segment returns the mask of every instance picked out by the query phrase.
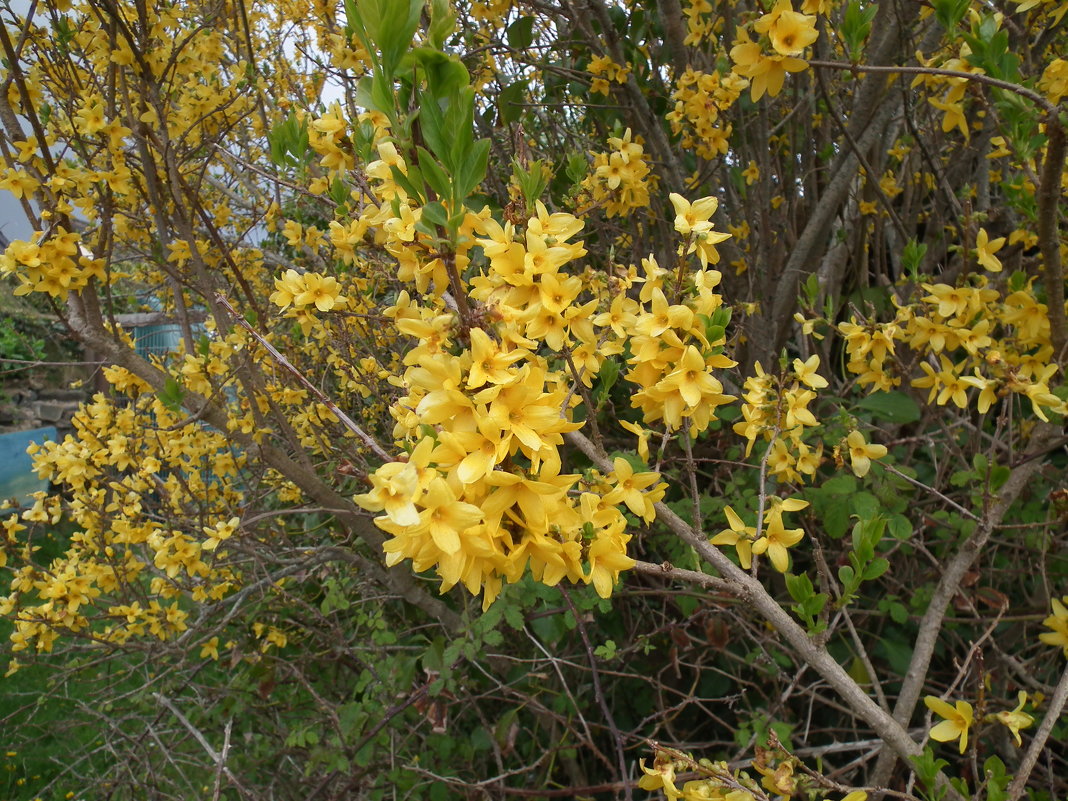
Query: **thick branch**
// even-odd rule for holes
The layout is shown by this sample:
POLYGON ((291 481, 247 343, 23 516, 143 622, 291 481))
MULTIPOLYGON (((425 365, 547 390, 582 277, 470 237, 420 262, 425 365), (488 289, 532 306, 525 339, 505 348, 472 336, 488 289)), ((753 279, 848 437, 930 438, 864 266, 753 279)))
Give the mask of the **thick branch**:
POLYGON ((1029 777, 1045 745, 1054 726, 1058 722, 1068 699, 1068 665, 1066 665, 1049 705, 1046 715, 1035 735, 1008 790, 1009 801, 1017 801, 1022 795, 1029 777))
MULTIPOLYGON (((1016 467, 986 510, 979 524, 946 566, 921 622, 908 669, 893 714, 895 721, 905 727, 911 718, 924 686, 929 668, 938 640, 947 608, 958 591, 965 575, 982 551, 994 530, 1000 525, 1006 513, 1044 463, 1041 459, 1031 459, 1016 467)), ((884 751, 873 774, 874 784, 886 784, 896 756, 884 751)), ((1040 450, 1059 433, 1055 426, 1043 424, 1034 439, 1040 450)))
POLYGON ((1051 341, 1056 362, 1063 366, 1068 344, 1068 325, 1066 325, 1064 279, 1058 223, 1062 176, 1066 149, 1065 131, 1055 114, 1050 114, 1047 123, 1047 150, 1041 173, 1041 182, 1037 197, 1038 212, 1037 233, 1043 260, 1043 277, 1046 289, 1051 341))

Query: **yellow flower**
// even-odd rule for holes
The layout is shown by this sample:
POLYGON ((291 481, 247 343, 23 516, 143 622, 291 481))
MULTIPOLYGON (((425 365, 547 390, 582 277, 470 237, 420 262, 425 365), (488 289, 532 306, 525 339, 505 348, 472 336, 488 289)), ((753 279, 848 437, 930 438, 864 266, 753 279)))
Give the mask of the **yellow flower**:
POLYGON ((1062 647, 1065 657, 1068 658, 1068 608, 1064 605, 1068 603, 1068 596, 1064 596, 1063 600, 1052 599, 1052 614, 1043 621, 1043 625, 1053 630, 1041 633, 1038 638, 1044 643, 1062 647))
POLYGON ((384 511, 390 520, 400 526, 415 526, 421 521, 415 503, 420 492, 418 475, 415 465, 410 462, 390 462, 383 465, 370 475, 373 488, 371 492, 355 496, 353 500, 363 508, 369 511, 384 511))
POLYGON ((756 554, 767 553, 770 560, 777 571, 785 573, 789 566, 787 549, 800 542, 804 535, 803 529, 785 529, 781 515, 785 511, 796 511, 807 507, 808 503, 798 499, 787 499, 771 498, 771 507, 765 514, 765 526, 762 537, 752 544, 752 552, 756 554))
POLYGON ((675 769, 674 764, 669 755, 658 751, 652 768, 647 768, 643 760, 639 760, 639 766, 644 774, 638 782, 639 788, 649 791, 662 790, 669 801, 674 801, 682 796, 682 792, 678 790, 675 784, 675 769))
MULTIPOLYGON (((790 10, 782 10, 769 31, 769 37, 775 51, 784 56, 793 56, 798 55, 808 46, 814 43, 818 37, 818 33, 815 28, 816 18, 790 10)), ((780 0, 776 8, 784 6, 789 9, 790 4, 789 0, 780 0)))
POLYGON ((677 193, 672 193, 668 196, 674 207, 676 214, 674 225, 676 231, 684 236, 695 234, 702 234, 712 230, 712 224, 709 219, 718 207, 718 200, 711 196, 702 198, 691 203, 677 193))
POLYGON ((642 491, 657 483, 661 475, 655 472, 635 473, 629 462, 618 456, 614 461, 614 468, 615 485, 612 491, 604 495, 603 502, 608 505, 616 505, 622 501, 632 513, 651 523, 655 516, 655 510, 642 491))
POLYGON ((219 659, 218 645, 219 643, 219 639, 216 635, 201 645, 200 658, 205 658, 210 656, 214 661, 219 659))
POLYGON ((294 297, 294 303, 299 306, 310 305, 314 304, 319 311, 326 312, 345 302, 344 298, 340 297, 340 288, 336 279, 331 276, 324 276, 317 273, 308 273, 303 276, 304 280, 304 291, 294 297))
POLYGON ((828 381, 816 372, 820 365, 820 360, 819 356, 815 354, 804 361, 797 359, 793 359, 793 367, 798 381, 814 389, 824 388, 828 386, 828 381))
POLYGON ((221 522, 213 527, 204 527, 204 532, 209 535, 207 540, 202 545, 203 550, 211 551, 216 549, 220 544, 231 537, 237 529, 241 520, 237 517, 233 517, 226 522, 221 522))
POLYGON ((944 112, 942 123, 942 131, 947 133, 955 128, 959 128, 966 140, 969 140, 969 132, 966 119, 961 102, 940 101, 934 98, 928 98, 928 102, 936 108, 944 112))
POLYGON ((1027 693, 1021 690, 1018 694, 1018 704, 1013 710, 1000 712, 990 717, 1008 727, 1019 747, 1023 744, 1019 733, 1020 729, 1029 728, 1035 720, 1030 715, 1022 711, 1023 707, 1027 700, 1027 693))
POLYGON ((718 545, 733 545, 736 549, 741 567, 748 570, 752 560, 752 539, 755 535, 755 527, 747 526, 729 505, 723 509, 731 528, 722 531, 710 540, 711 544, 718 545))
POLYGON ((870 460, 880 458, 886 455, 887 447, 880 445, 868 444, 861 432, 855 430, 849 434, 846 440, 852 469, 856 476, 862 478, 870 471, 870 460))
POLYGON ((475 526, 482 521, 483 513, 478 507, 458 500, 456 495, 443 478, 434 478, 430 484, 423 499, 424 511, 420 513, 420 522, 411 533, 428 533, 435 546, 447 555, 455 554, 462 549, 461 533, 475 526))
POLYGON ((750 41, 747 33, 742 29, 738 40, 730 52, 730 57, 735 63, 734 71, 751 80, 751 96, 754 103, 766 93, 774 98, 781 90, 787 73, 803 71, 809 66, 804 60, 782 55, 764 56, 760 44, 750 41))
POLYGON ((649 440, 654 432, 645 428, 638 424, 623 420, 618 421, 622 427, 638 436, 638 453, 640 458, 648 464, 649 460, 649 440))
POLYGON ((992 272, 1000 272, 1003 268, 1002 263, 994 254, 1002 248, 1006 241, 1006 237, 999 237, 993 240, 989 239, 988 234, 985 228, 980 228, 977 237, 976 255, 979 263, 988 270, 992 272))
POLYGON ((742 171, 742 175, 745 179, 747 185, 751 185, 759 179, 760 171, 756 162, 751 160, 745 170, 742 171))
POLYGON ((934 696, 928 696, 924 699, 926 707, 945 719, 933 727, 929 733, 931 738, 940 742, 948 742, 960 738, 960 754, 964 753, 967 747, 968 731, 973 722, 973 711, 971 705, 963 701, 957 701, 955 707, 934 696))

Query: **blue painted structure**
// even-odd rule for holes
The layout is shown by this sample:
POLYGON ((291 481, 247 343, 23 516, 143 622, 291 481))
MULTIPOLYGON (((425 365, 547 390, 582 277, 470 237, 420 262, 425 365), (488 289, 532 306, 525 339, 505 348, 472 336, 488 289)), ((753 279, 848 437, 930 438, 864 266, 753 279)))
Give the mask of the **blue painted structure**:
POLYGON ((31 443, 40 443, 57 438, 57 431, 55 427, 45 427, 36 429, 0 434, 0 500, 15 500, 20 506, 32 501, 31 494, 42 490, 47 491, 49 482, 39 478, 33 470, 31 457, 25 451, 31 443))

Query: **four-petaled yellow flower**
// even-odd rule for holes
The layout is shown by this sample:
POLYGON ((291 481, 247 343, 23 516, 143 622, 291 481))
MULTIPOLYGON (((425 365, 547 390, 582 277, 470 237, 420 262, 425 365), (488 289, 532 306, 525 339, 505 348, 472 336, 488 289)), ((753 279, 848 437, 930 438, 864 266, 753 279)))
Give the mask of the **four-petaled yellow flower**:
MULTIPOLYGON (((816 17, 792 11, 790 0, 779 0, 772 12, 765 17, 775 17, 767 32, 773 48, 778 53, 784 56, 795 56, 801 54, 805 48, 814 43, 819 36, 815 28, 816 17)), ((758 21, 758 31, 760 26, 758 21)))
POLYGON ((1068 606, 1068 596, 1064 596, 1062 600, 1052 599, 1052 614, 1043 621, 1043 625, 1053 630, 1041 633, 1038 638, 1044 643, 1061 647, 1066 658, 1068 658, 1068 606))
POLYGON ((850 433, 846 439, 852 469, 857 477, 862 478, 869 472, 871 460, 880 458, 886 455, 887 447, 880 445, 867 443, 862 433, 855 430, 850 433))
POLYGON ((1000 712, 987 717, 1001 723, 1009 729, 1018 746, 1022 746, 1022 739, 1019 734, 1020 730, 1030 727, 1034 721, 1032 716, 1022 711, 1024 705, 1027 701, 1027 693, 1021 690, 1018 694, 1018 705, 1013 709, 1000 712))
POLYGON ((787 72, 799 72, 805 70, 808 65, 804 60, 789 56, 781 55, 768 56, 763 53, 760 43, 751 41, 744 29, 739 29, 739 38, 730 51, 730 58, 735 62, 734 71, 751 80, 751 97, 754 103, 766 93, 773 97, 781 92, 787 72))
POLYGON ((720 532, 710 540, 711 544, 718 545, 733 545, 736 549, 741 567, 746 570, 750 568, 752 560, 752 539, 755 535, 755 527, 747 526, 729 504, 724 509, 730 528, 720 532))
POLYGON ((766 552, 774 568, 781 573, 785 573, 789 566, 789 558, 787 549, 798 543, 805 536, 802 528, 786 529, 782 520, 782 511, 796 509, 799 502, 802 509, 808 503, 788 500, 780 504, 776 504, 765 516, 765 526, 761 537, 752 544, 752 553, 761 554, 766 552))
POLYGON ((674 225, 676 231, 684 236, 692 234, 700 235, 712 230, 713 224, 708 221, 718 208, 718 200, 711 196, 702 198, 691 203, 677 193, 672 193, 668 196, 674 207, 676 214, 674 225))
POLYGON ((639 760, 639 766, 644 775, 638 780, 638 787, 646 791, 662 790, 669 801, 674 801, 684 794, 675 786, 675 765, 669 754, 662 752, 657 752, 652 768, 645 767, 644 760, 639 760))
POLYGON ((976 251, 978 262, 990 272, 1000 272, 1003 268, 1002 262, 994 254, 1002 248, 1007 240, 1004 236, 991 240, 985 228, 980 228, 977 236, 976 251))
POLYGON ((974 719, 971 705, 963 701, 957 701, 955 706, 951 706, 946 702, 934 696, 927 696, 924 700, 927 707, 944 719, 933 727, 929 733, 931 738, 940 742, 947 742, 960 738, 960 754, 964 753, 967 747, 968 733, 974 719))

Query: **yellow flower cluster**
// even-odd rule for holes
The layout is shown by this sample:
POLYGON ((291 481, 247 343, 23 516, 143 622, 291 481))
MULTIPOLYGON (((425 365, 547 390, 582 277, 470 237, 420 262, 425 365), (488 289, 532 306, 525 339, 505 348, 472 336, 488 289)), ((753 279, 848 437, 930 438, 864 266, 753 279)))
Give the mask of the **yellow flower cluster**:
POLYGON ((740 565, 747 570, 751 567, 753 555, 767 554, 774 568, 781 573, 786 572, 789 566, 788 548, 798 544, 805 534, 801 528, 786 529, 782 517, 783 512, 799 511, 809 506, 808 502, 794 498, 782 498, 771 496, 763 517, 763 525, 759 534, 754 526, 747 525, 731 506, 726 506, 724 510, 729 526, 713 537, 710 542, 715 545, 730 545, 736 548, 740 565))
POLYGON ((745 380, 742 409, 743 419, 733 426, 734 431, 747 439, 746 455, 749 455, 757 438, 761 437, 771 442, 767 460, 769 472, 782 481, 801 481, 803 476, 814 476, 822 460, 822 443, 813 449, 804 442, 806 428, 819 425, 819 421, 808 407, 817 396, 815 390, 827 387, 827 381, 817 373, 821 361, 816 354, 806 360, 794 359, 791 371, 776 376, 765 373, 759 362, 755 366, 755 374, 745 380))
POLYGON ((1044 70, 1038 85, 1040 90, 1045 93, 1050 102, 1056 104, 1063 98, 1068 95, 1068 61, 1059 58, 1053 60, 1044 70))
POLYGON ((735 398, 724 394, 722 384, 712 376, 712 369, 733 367, 736 363, 722 353, 723 338, 709 340, 707 321, 722 304, 722 297, 714 291, 721 279, 720 272, 707 268, 707 263, 719 261, 714 245, 728 236, 713 231, 709 219, 716 208, 715 198, 704 198, 691 204, 676 194, 671 196, 677 212, 675 227, 688 238, 680 249, 678 271, 665 270, 651 256, 643 261, 645 278, 639 297, 641 305, 619 299, 617 312, 621 326, 633 320, 629 342, 632 354, 626 379, 641 388, 632 396, 631 405, 641 408, 646 424, 662 419, 669 431, 686 425, 692 437, 707 428, 718 406, 731 402, 735 398), (702 269, 690 275, 683 269, 685 256, 696 250, 702 262, 702 269))
POLYGON ((387 312, 399 330, 419 342, 404 355, 403 396, 393 406, 396 436, 410 445, 410 453, 401 461, 386 463, 371 475, 372 490, 355 498, 366 510, 384 513, 375 522, 393 537, 385 544, 389 564, 410 558, 418 571, 434 567, 442 579, 442 592, 459 582, 491 604, 504 582, 516 582, 528 567, 536 579, 551 585, 564 579, 591 583, 606 598, 620 573, 634 563, 625 553, 629 538, 623 508, 649 522, 665 488, 656 473, 637 473, 621 458, 608 476, 563 474, 560 452, 564 434, 583 425, 569 420, 569 410, 579 400, 572 386, 591 383, 606 356, 621 352, 612 329, 612 317, 594 316, 599 300, 581 301, 588 282, 564 268, 586 252, 581 242, 571 242, 583 224, 570 214, 549 214, 540 201, 522 233, 487 216, 475 218, 486 269, 468 280, 468 302, 477 303, 477 325, 464 328, 460 315, 439 303, 419 306, 404 292, 387 312))
POLYGON ((315 320, 311 307, 323 313, 346 308, 347 300, 341 294, 341 288, 336 278, 315 273, 299 273, 293 269, 288 269, 283 276, 275 281, 275 289, 269 300, 283 310, 290 309, 290 316, 297 318, 306 337, 310 332, 315 320))
POLYGON ((590 85, 590 93, 595 94, 610 95, 611 82, 622 84, 627 82, 630 72, 629 65, 620 66, 607 56, 596 56, 590 60, 587 70, 594 78, 590 85))
POLYGON ((674 109, 666 115, 674 134, 681 136, 681 144, 684 149, 694 151, 701 157, 708 160, 727 153, 729 138, 733 129, 729 123, 723 124, 720 120, 721 114, 731 108, 747 85, 747 81, 733 72, 724 76, 719 71, 703 72, 689 68, 676 80, 676 88, 672 96, 675 103, 674 109))
MULTIPOLYGON (((962 755, 967 749, 969 732, 976 721, 972 705, 965 701, 957 701, 952 705, 934 696, 926 696, 924 700, 927 708, 939 715, 943 719, 930 729, 929 736, 938 742, 949 742, 959 739, 959 750, 962 755)), ((1019 691, 1017 705, 1014 709, 988 714, 981 719, 987 722, 1000 723, 1009 729, 1018 746, 1023 744, 1019 730, 1029 728, 1034 721, 1032 716, 1022 711, 1029 698, 1025 691, 1019 691)))
POLYGON ((603 206, 607 217, 622 216, 637 209, 649 207, 650 192, 656 190, 658 179, 648 166, 641 138, 633 139, 629 127, 622 137, 610 137, 607 142, 611 150, 604 153, 593 153, 593 171, 583 182, 583 187, 589 192, 593 206, 603 206))
POLYGON ((984 278, 978 277, 975 285, 921 284, 927 293, 916 303, 899 307, 895 321, 884 324, 859 325, 855 319, 839 325, 849 356, 848 369, 859 376, 858 383, 886 391, 902 382, 886 358, 895 354, 895 344, 902 341, 921 356, 919 367, 923 375, 910 381, 912 386, 928 390, 928 402, 943 405, 950 403, 962 409, 968 407, 970 390, 978 390, 973 401, 978 411, 985 414, 998 400, 1013 393, 1027 398, 1035 415, 1045 421, 1049 410, 1063 414, 1068 410, 1064 402, 1050 391, 1049 382, 1055 374, 1046 305, 1038 301, 1030 285, 1003 296, 997 290, 987 287, 984 278))
POLYGON ((1051 600, 1052 613, 1043 620, 1043 625, 1052 631, 1040 633, 1039 638, 1045 644, 1061 647, 1066 658, 1068 658, 1068 595, 1059 599, 1055 598, 1051 600))
POLYGON ((745 27, 738 27, 738 38, 730 52, 735 72, 750 80, 752 100, 757 101, 766 93, 774 98, 781 90, 787 73, 799 72, 807 68, 807 63, 798 56, 818 38, 815 16, 793 11, 791 0, 779 0, 770 12, 760 17, 753 25, 753 30, 763 37, 754 43, 745 27), (764 51, 767 45, 771 46, 773 53, 769 54, 764 51))
POLYGON ((38 492, 31 507, 4 523, 10 538, 23 522, 56 524, 64 516, 75 526, 70 549, 45 567, 33 563, 30 541, 26 542, 7 597, 0 599, 0 614, 14 614, 13 650, 50 651, 59 633, 81 633, 103 641, 119 643, 146 633, 163 641, 186 630, 188 613, 181 607, 184 599, 204 602, 222 598, 238 586, 239 576, 221 546, 236 530, 236 518, 204 528, 200 520, 224 517, 225 511, 241 506, 243 496, 235 480, 246 458, 232 451, 226 434, 191 423, 179 425, 179 417, 151 394, 141 394, 145 386, 120 368, 110 368, 107 376, 129 393, 140 395, 131 405, 121 406, 99 394, 73 417, 74 432, 59 442, 46 443, 34 451, 34 465, 38 475, 73 495, 64 511, 58 497, 38 492), (140 587, 154 599, 146 603, 129 598, 130 587, 140 587), (167 523, 146 502, 152 496, 160 498, 167 523), (156 434, 174 425, 169 437, 156 434), (152 427, 146 427, 146 415, 151 415, 152 427))
MULTIPOLYGON (((964 104, 968 83, 967 78, 959 77, 923 74, 916 77, 911 86, 925 85, 929 88, 948 87, 940 99, 933 97, 928 98, 929 104, 936 109, 943 112, 942 127, 944 133, 958 128, 966 141, 970 138, 969 119, 965 112, 964 104)), ((964 42, 957 52, 935 53, 931 58, 924 60, 918 52, 917 57, 924 66, 937 66, 944 69, 967 73, 984 74, 985 70, 972 64, 968 58, 972 53, 970 46, 964 42)))
POLYGON ((714 33, 722 28, 722 17, 716 18, 711 16, 714 10, 710 0, 689 0, 683 10, 687 23, 687 35, 684 40, 684 44, 689 47, 699 47, 705 40, 710 38, 714 33))
POLYGON ((84 288, 94 278, 102 282, 107 279, 103 259, 95 259, 81 245, 78 233, 66 231, 62 226, 58 226, 42 241, 43 232, 36 232, 29 242, 17 241, 10 243, 0 258, 0 277, 14 276, 20 284, 13 290, 15 295, 25 295, 34 292, 45 293, 58 300, 65 300, 69 292, 84 288))

